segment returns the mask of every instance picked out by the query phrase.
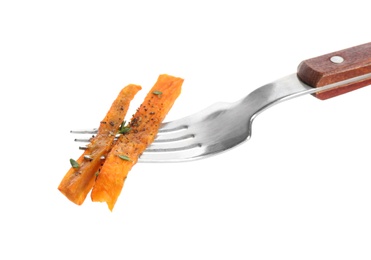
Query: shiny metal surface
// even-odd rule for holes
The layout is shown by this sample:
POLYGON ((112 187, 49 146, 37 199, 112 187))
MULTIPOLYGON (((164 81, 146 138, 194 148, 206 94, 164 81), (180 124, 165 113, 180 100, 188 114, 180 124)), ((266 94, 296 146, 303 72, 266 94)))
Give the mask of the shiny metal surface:
POLYGON ((334 63, 339 64, 343 62, 344 62, 344 58, 340 56, 332 56, 330 59, 330 61, 334 63))
POLYGON ((293 74, 266 85, 262 86, 251 93, 241 100, 234 103, 217 103, 198 113, 175 121, 163 124, 160 131, 153 144, 149 146, 140 158, 139 162, 180 162, 205 158, 228 150, 246 141, 251 137, 253 120, 259 114, 270 107, 283 101, 304 95, 331 89, 347 83, 370 78, 371 74, 367 74, 359 77, 318 88, 313 88, 305 84, 298 79, 296 74, 293 74))

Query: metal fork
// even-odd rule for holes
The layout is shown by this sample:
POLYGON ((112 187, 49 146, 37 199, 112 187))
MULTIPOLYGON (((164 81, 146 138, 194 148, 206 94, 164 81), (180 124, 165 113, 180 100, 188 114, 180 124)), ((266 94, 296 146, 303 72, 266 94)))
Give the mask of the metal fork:
MULTIPOLYGON (((172 122, 163 123, 155 140, 145 151, 139 159, 139 162, 180 162, 194 160, 208 157, 228 150, 248 140, 251 136, 252 123, 256 116, 268 108, 281 102, 304 95, 334 89, 342 85, 365 80, 371 78, 371 72, 364 75, 347 80, 317 88, 314 88, 304 83, 298 78, 297 74, 293 74, 261 87, 252 92, 244 98, 239 101, 232 103, 217 103, 198 113, 172 122)), ((95 129, 91 131, 70 131, 74 133, 94 133, 95 129)), ((80 138, 75 140, 82 141, 80 138)))
POLYGON ((252 122, 258 114, 270 107, 281 102, 307 94, 312 94, 321 99, 327 99, 371 84, 371 42, 361 45, 306 60, 300 63, 298 72, 256 89, 244 98, 234 103, 217 103, 200 112, 182 119, 162 124, 156 139, 145 151, 140 157, 139 162, 179 162, 205 158, 228 150, 242 143, 251 137, 252 122))

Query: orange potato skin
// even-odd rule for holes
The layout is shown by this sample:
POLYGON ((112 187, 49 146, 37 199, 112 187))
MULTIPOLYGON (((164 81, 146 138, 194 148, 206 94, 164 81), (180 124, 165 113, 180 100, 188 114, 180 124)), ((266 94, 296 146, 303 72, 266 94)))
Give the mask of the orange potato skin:
POLYGON ((180 95, 183 79, 164 74, 159 76, 158 80, 147 95, 144 101, 133 116, 129 124, 131 129, 128 133, 121 135, 108 155, 99 173, 91 193, 91 200, 98 202, 106 202, 111 212, 120 194, 129 171, 137 162, 139 157, 144 151, 153 141, 156 136, 160 126, 165 117, 173 105, 178 96, 180 95), (127 156, 131 160, 125 160, 119 157, 121 155, 127 156), (153 94, 160 92, 162 94, 153 94))
POLYGON ((58 187, 59 191, 67 197, 71 201, 78 205, 82 204, 91 190, 95 182, 96 174, 103 163, 100 156, 107 156, 113 145, 115 135, 124 119, 129 107, 131 101, 137 92, 142 88, 138 85, 130 84, 121 90, 105 117, 100 124, 97 135, 93 138, 88 146, 88 149, 76 160, 80 166, 79 168, 75 168, 71 167, 65 175, 58 187), (92 160, 84 159, 84 155, 89 155, 93 158, 92 160))

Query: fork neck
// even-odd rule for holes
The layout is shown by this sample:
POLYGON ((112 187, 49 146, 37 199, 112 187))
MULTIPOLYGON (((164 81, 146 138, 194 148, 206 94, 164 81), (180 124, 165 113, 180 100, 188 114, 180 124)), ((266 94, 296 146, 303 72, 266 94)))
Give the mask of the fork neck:
POLYGON ((298 78, 296 74, 293 74, 286 77, 280 79, 276 81, 263 86, 255 90, 238 102, 242 105, 248 110, 251 111, 251 118, 257 115, 266 109, 270 107, 283 101, 287 100, 307 94, 311 93, 316 92, 316 90, 302 82, 298 78))

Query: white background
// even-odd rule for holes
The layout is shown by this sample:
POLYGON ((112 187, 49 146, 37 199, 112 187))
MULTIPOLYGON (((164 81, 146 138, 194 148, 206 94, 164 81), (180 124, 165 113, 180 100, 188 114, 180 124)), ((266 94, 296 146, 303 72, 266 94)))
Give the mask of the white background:
POLYGON ((254 122, 252 139, 231 151, 203 160, 178 164, 137 164, 130 173, 114 211, 110 212, 105 204, 93 203, 89 199, 81 206, 76 206, 59 193, 57 186, 69 167, 69 159, 80 154, 69 130, 96 126, 103 117, 121 88, 130 83, 140 84, 143 89, 132 104, 135 110, 160 73, 165 73, 184 78, 183 92, 166 119, 171 120, 196 112, 218 101, 236 101, 261 85, 295 72, 299 61, 370 41, 370 15, 368 1, 182 1, 0 1, 0 69, 1 157, 2 167, 0 175, 0 259, 275 259, 371 259, 371 173, 370 156, 371 134, 371 88, 366 88, 326 101, 307 96, 278 105, 261 114, 254 122))

